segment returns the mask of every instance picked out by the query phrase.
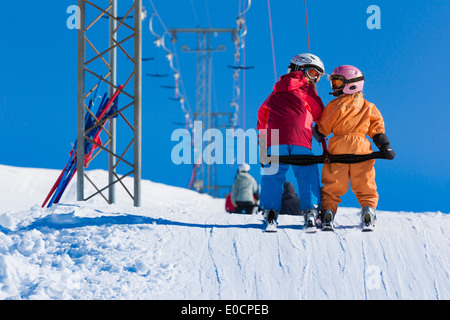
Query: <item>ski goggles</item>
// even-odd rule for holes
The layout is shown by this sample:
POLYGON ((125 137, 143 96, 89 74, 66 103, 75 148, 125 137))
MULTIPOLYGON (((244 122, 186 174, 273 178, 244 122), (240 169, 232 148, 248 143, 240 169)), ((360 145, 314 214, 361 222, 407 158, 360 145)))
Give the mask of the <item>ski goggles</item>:
POLYGON ((341 89, 345 86, 346 82, 346 80, 344 76, 338 75, 332 75, 328 77, 328 79, 330 82, 331 86, 333 90, 341 89))
POLYGON ((308 67, 304 69, 306 76, 312 80, 316 83, 318 83, 319 82, 321 77, 323 74, 316 68, 312 67, 308 67))
POLYGON ((330 82, 331 86, 333 90, 339 90, 344 88, 346 84, 348 84, 358 82, 364 80, 364 76, 357 77, 352 79, 346 79, 344 76, 340 75, 332 75, 327 77, 330 82))

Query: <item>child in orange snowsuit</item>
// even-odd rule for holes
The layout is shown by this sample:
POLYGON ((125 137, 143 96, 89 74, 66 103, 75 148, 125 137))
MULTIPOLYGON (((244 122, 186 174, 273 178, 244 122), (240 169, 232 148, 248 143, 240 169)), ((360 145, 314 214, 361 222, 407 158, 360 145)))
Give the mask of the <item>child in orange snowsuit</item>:
MULTIPOLYGON (((329 151, 330 155, 349 154, 367 154, 372 152, 371 143, 364 136, 369 135, 384 154, 387 159, 393 159, 395 154, 390 147, 389 142, 385 134, 385 128, 382 116, 375 105, 364 99, 361 91, 364 83, 364 78, 362 74, 357 68, 350 66, 340 66, 334 70, 330 77, 332 83, 333 93, 337 98, 331 101, 326 107, 315 128, 315 133, 322 137, 332 134, 334 135, 329 142, 329 151)), ((369 160, 364 162, 349 164, 333 163, 324 165, 322 171, 322 215, 324 226, 332 227, 333 220, 342 196, 348 191, 349 180, 351 188, 361 206, 361 222, 373 226, 376 219, 375 212, 379 198, 376 187, 375 178, 374 160, 369 160)))

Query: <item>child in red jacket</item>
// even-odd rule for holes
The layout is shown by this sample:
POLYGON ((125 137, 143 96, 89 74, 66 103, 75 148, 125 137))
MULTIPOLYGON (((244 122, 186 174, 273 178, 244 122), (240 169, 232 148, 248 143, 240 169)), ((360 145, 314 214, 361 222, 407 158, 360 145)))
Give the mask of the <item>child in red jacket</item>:
MULTIPOLYGON (((311 147, 313 122, 321 117, 324 106, 316 91, 315 84, 319 81, 325 70, 322 62, 317 56, 310 54, 299 54, 291 60, 287 74, 283 75, 274 86, 273 91, 259 109, 257 128, 260 132, 260 139, 264 139, 268 149, 268 155, 312 155, 311 147), (272 135, 277 131, 279 140, 272 145, 272 135), (267 129, 267 137, 261 134, 263 129, 267 129)), ((320 178, 317 164, 308 166, 292 166, 297 179, 300 202, 304 215, 307 227, 315 228, 315 224, 321 205, 320 178)), ((276 175, 265 171, 269 169, 265 167, 261 182, 260 206, 265 210, 266 219, 269 224, 275 225, 281 206, 282 193, 289 165, 279 163, 276 175)))

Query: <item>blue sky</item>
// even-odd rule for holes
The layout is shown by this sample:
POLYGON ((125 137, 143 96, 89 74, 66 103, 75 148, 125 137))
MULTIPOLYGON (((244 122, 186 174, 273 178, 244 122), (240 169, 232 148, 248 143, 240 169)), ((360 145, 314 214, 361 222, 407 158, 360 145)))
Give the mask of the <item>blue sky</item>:
MULTIPOLYGON (((448 119, 450 115, 448 93, 450 88, 448 79, 450 47, 450 3, 446 1, 389 1, 385 0, 307 1, 311 51, 322 59, 329 74, 335 66, 351 64, 361 69, 366 79, 364 97, 375 104, 384 116, 386 132, 397 155, 394 161, 378 160, 375 165, 380 198, 378 210, 450 212, 447 194, 450 187, 448 119), (381 30, 367 29, 367 7, 374 4, 381 9, 381 30)), ((1 3, 3 15, 0 25, 2 31, 0 109, 0 164, 18 166, 63 169, 76 134, 76 84, 77 34, 66 27, 67 7, 78 2, 74 0, 39 2, 27 0, 1 3)), ((171 160, 171 150, 177 144, 170 139, 173 130, 182 127, 184 116, 179 104, 168 99, 174 93, 159 85, 173 85, 172 74, 162 49, 152 44, 155 39, 148 29, 149 17, 153 10, 149 0, 142 0, 148 14, 143 27, 143 56, 156 58, 143 64, 143 73, 165 73, 171 75, 166 78, 143 77, 143 97, 142 176, 146 179, 183 187, 187 187, 192 169, 190 165, 174 165, 171 160)), ((255 128, 257 109, 270 93, 274 80, 267 1, 254 0, 246 16, 248 31, 245 50, 246 64, 256 67, 246 71, 245 129, 255 128)), ((235 28, 240 1, 204 0, 152 0, 167 28, 204 27, 235 28)), ((290 59, 298 53, 307 52, 304 4, 301 0, 271 1, 271 5, 277 78, 284 74, 290 59)), ((232 96, 232 70, 226 67, 234 64, 234 46, 229 35, 219 35, 212 40, 215 45, 224 44, 228 50, 213 55, 212 102, 213 110, 229 113, 232 96)), ((180 37, 177 45, 181 73, 191 109, 195 107, 195 55, 181 52, 180 45, 196 46, 193 37, 180 37)), ((231 185, 237 166, 220 165, 220 184, 231 185)), ((324 79, 318 84, 318 92, 326 105, 331 100, 329 82, 324 79)), ((351 191, 343 199, 342 206, 359 206, 351 191)), ((105 156, 97 158, 89 168, 108 168, 105 156)), ((119 1, 119 14, 123 14, 130 1, 119 1)), ((252 165, 252 172, 259 181, 259 166, 252 165)), ((155 31, 162 33, 162 27, 155 21, 155 31)), ((321 153, 318 144, 314 144, 314 152, 321 153)))

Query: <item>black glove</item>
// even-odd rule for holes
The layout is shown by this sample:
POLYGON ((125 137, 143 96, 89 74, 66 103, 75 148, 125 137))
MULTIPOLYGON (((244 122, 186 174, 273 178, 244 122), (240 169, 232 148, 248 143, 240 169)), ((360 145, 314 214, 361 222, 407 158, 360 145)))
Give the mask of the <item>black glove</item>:
POLYGON ((312 133, 313 131, 313 136, 316 141, 320 142, 327 137, 321 133, 320 132, 318 128, 318 127, 317 123, 313 128, 312 133))
POLYGON ((390 160, 394 159, 395 155, 395 153, 392 149, 390 145, 390 143, 387 136, 383 133, 380 133, 373 136, 373 140, 375 144, 384 155, 386 159, 390 160))

